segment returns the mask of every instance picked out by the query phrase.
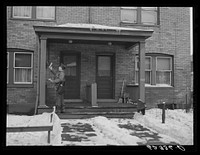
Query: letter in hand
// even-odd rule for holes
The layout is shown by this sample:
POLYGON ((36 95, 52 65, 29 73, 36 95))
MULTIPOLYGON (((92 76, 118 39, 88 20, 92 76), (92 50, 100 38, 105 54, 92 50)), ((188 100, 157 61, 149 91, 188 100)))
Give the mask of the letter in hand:
POLYGON ((49 64, 49 69, 52 70, 52 61, 50 65, 49 64))
POLYGON ((47 79, 51 82, 53 82, 53 80, 51 79, 47 79))

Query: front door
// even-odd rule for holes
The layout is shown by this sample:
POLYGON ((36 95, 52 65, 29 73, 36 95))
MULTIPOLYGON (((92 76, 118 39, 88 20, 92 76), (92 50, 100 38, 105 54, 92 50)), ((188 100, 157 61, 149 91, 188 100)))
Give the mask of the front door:
POLYGON ((65 73, 65 78, 66 82, 65 87, 65 91, 64 98, 67 99, 80 99, 80 54, 72 53, 63 53, 65 52, 61 53, 61 63, 62 63, 66 66, 65 73))
POLYGON ((114 95, 114 84, 113 78, 114 80, 114 73, 113 75, 114 69, 114 56, 112 55, 97 55, 97 70, 96 74, 97 90, 97 98, 100 99, 112 99, 114 95))

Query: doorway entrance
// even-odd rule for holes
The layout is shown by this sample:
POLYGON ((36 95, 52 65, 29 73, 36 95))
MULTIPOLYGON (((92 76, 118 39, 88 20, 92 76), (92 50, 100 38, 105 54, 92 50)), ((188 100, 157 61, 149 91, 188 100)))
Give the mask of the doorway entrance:
POLYGON ((65 90, 64 99, 80 99, 80 53, 73 53, 61 52, 61 57, 60 61, 66 66, 65 71, 65 81, 66 79, 65 90))
POLYGON ((96 74, 97 92, 97 98, 100 99, 113 99, 114 95, 114 55, 112 54, 108 55, 96 55, 96 74))

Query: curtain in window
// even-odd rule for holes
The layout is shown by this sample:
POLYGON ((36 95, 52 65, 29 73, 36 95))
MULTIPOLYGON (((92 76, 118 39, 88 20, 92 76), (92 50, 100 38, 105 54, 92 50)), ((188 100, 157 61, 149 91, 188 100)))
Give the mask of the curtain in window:
POLYGON ((13 17, 20 17, 31 18, 31 7, 29 6, 16 6, 14 7, 13 8, 13 17))
POLYGON ((31 82, 31 69, 28 69, 19 68, 15 69, 15 82, 31 82))
POLYGON ((19 53, 15 53, 15 67, 14 65, 15 73, 15 82, 31 82, 32 76, 32 54, 19 53))
POLYGON ((171 62, 170 60, 172 59, 168 58, 157 58, 157 64, 156 79, 156 83, 159 84, 166 84, 170 85, 171 69, 171 62))
MULTIPOLYGON (((150 77, 151 75, 151 71, 145 71, 145 83, 147 84, 151 84, 150 77)), ((136 80, 135 78, 136 83, 139 83, 138 79, 139 75, 139 71, 136 71, 136 80)))
POLYGON ((39 6, 38 6, 36 10, 36 18, 41 19, 54 19, 55 17, 55 7, 49 7, 45 6, 47 7, 41 6, 43 7, 39 6))
MULTIPOLYGON (((150 81, 151 73, 151 58, 150 57, 146 57, 145 60, 145 83, 147 84, 151 84, 151 79, 150 81)), ((139 57, 137 57, 136 60, 136 83, 140 82, 138 81, 139 67, 139 57)))
POLYGON ((156 83, 159 84, 166 84, 170 85, 170 80, 171 72, 167 72, 166 70, 166 72, 158 71, 156 73, 156 83))

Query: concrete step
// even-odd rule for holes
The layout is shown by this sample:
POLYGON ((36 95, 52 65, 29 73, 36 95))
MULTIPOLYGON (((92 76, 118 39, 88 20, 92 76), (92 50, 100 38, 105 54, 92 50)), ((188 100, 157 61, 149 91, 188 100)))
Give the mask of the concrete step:
POLYGON ((133 118, 134 114, 134 112, 86 112, 88 113, 84 112, 86 113, 80 112, 72 113, 68 113, 64 112, 66 113, 58 113, 59 118, 62 119, 82 119, 95 117, 99 116, 103 116, 109 118, 133 118))
POLYGON ((65 111, 63 112, 70 112, 68 113, 79 112, 132 112, 136 110, 136 107, 65 107, 65 111))

